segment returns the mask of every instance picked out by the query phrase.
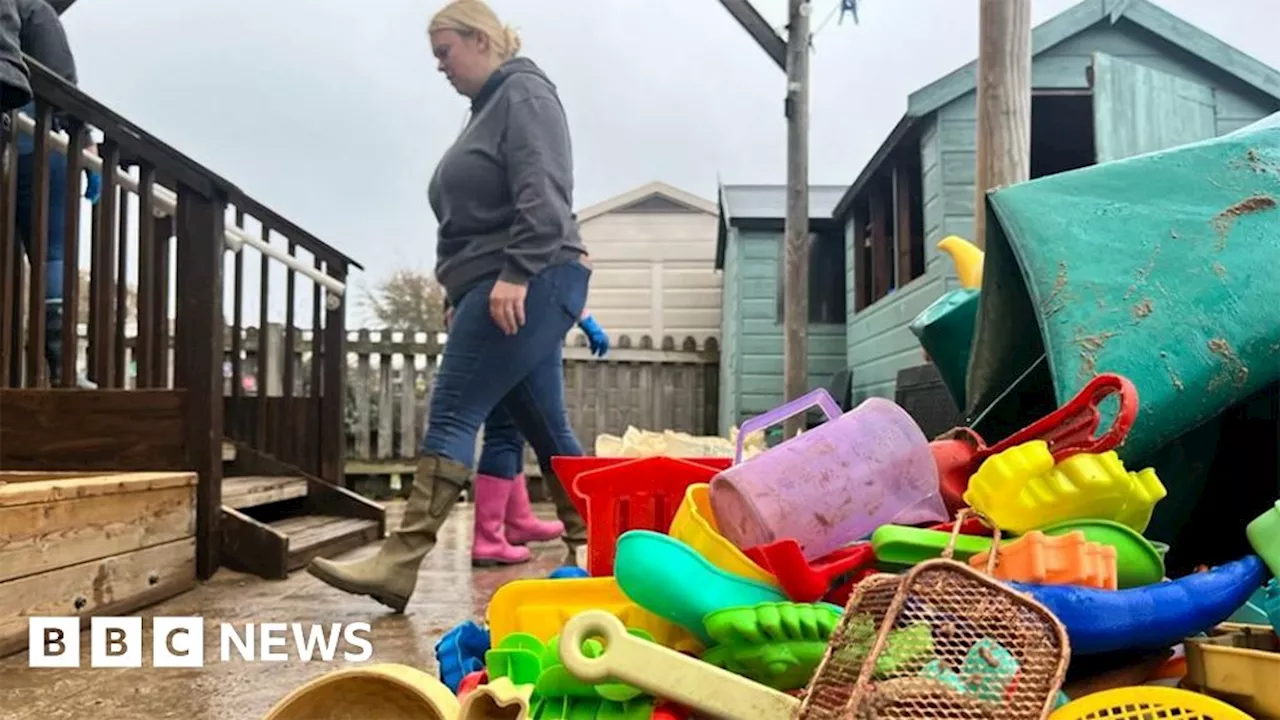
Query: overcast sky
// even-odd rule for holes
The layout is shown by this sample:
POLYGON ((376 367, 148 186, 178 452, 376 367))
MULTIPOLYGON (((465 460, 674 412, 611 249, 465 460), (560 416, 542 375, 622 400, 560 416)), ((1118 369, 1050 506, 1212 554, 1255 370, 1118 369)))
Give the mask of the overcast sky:
MULTIPOLYGON (((436 71, 425 34, 426 21, 443 2, 428 0, 80 0, 64 15, 85 91, 367 266, 352 284, 366 287, 398 266, 430 267, 434 260, 435 224, 424 191, 436 161, 461 128, 468 107, 436 71)), ((715 0, 491 0, 494 8, 523 34, 524 54, 538 62, 559 86, 573 133, 577 182, 576 205, 580 208, 657 179, 711 199, 719 176, 726 182, 782 183, 785 179, 784 76, 715 0)), ((974 58, 977 48, 978 0, 863 0, 858 25, 831 17, 840 0, 817 0, 812 75, 811 182, 849 184, 902 114, 908 93, 974 58)), ((1273 0, 1160 0, 1159 4, 1270 65, 1280 66, 1280 4, 1273 0)), ((1033 22, 1038 24, 1074 4, 1074 0, 1035 0, 1033 22)), ((780 28, 785 19, 786 0, 754 0, 760 11, 780 28)), ((350 305, 355 325, 361 314, 350 305)))

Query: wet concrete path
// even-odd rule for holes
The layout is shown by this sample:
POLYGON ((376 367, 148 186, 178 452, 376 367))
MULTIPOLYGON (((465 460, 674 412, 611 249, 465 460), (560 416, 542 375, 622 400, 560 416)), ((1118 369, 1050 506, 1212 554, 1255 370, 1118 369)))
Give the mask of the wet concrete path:
MULTIPOLYGON (((81 669, 28 669, 26 652, 0 660, 0 720, 156 720, 167 717, 188 720, 260 720, 275 702, 311 678, 349 664, 339 655, 331 662, 301 661, 288 642, 288 662, 247 662, 234 653, 225 664, 220 658, 219 623, 232 623, 242 632, 245 623, 370 623, 373 654, 366 663, 402 663, 437 673, 433 647, 442 634, 461 621, 481 618, 490 597, 501 584, 519 578, 544 577, 564 560, 564 545, 555 542, 534 547, 534 561, 521 566, 473 571, 470 565, 471 505, 460 505, 442 530, 440 542, 421 568, 417 590, 404 615, 396 615, 371 599, 338 592, 300 570, 284 581, 269 581, 224 569, 190 592, 140 612, 147 634, 141 669, 89 669, 89 633, 81 634, 81 669), (153 668, 151 658, 151 616, 202 616, 205 621, 205 667, 196 669, 153 668)), ((351 559, 373 553, 376 544, 343 556, 351 559)), ((399 515, 389 508, 388 527, 399 526, 399 515)), ((539 516, 553 517, 550 506, 539 508, 539 516)))

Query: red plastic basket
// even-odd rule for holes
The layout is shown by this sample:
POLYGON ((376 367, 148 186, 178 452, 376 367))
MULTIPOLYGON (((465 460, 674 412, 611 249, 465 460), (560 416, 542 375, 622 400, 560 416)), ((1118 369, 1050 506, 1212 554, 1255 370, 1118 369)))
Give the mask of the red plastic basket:
MULTIPOLYGON (((587 508, 585 499, 575 488, 576 478, 583 473, 619 464, 631 462, 641 458, 577 456, 556 456, 551 459, 552 470, 564 485, 571 499, 582 516, 587 519, 587 508)), ((676 458, 683 461, 703 465, 719 471, 732 467, 733 458, 707 457, 705 458, 676 458)))
POLYGON ((720 470, 702 464, 669 457, 649 457, 614 463, 579 474, 573 482, 573 492, 584 497, 588 530, 588 573, 597 577, 613 575, 616 540, 621 534, 630 530, 648 530, 666 534, 688 487, 693 484, 709 482, 720 470))

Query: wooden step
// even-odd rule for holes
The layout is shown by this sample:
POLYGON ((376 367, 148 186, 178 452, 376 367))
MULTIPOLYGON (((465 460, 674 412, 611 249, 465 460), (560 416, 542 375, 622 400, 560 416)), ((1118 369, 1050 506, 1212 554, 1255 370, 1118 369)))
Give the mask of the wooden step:
POLYGON ((385 510, 378 504, 363 498, 347 489, 308 474, 304 469, 284 462, 242 443, 223 442, 229 464, 224 464, 220 525, 222 545, 219 559, 228 568, 270 579, 284 579, 316 557, 332 557, 378 541, 385 526, 385 510))
POLYGON ((378 540, 379 530, 377 521, 366 519, 316 515, 300 515, 270 523, 270 527, 288 538, 287 569, 293 571, 302 568, 314 557, 329 557, 353 550, 378 540))
POLYGON ((271 579, 284 579, 292 572, 303 568, 314 557, 332 557, 380 540, 379 521, 327 515, 299 514, 268 522, 254 518, 238 510, 224 506, 222 511, 223 549, 223 563, 233 569, 271 579))
POLYGON ((248 476, 225 477, 222 481, 222 505, 239 510, 307 496, 307 484, 305 478, 289 476, 266 476, 252 475, 248 476))

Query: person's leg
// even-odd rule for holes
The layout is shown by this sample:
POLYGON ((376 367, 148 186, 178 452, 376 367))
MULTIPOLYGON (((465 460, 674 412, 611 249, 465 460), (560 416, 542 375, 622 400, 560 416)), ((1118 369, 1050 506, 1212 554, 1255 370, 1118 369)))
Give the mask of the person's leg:
MULTIPOLYGON (((503 488, 507 500, 504 512, 504 543, 511 546, 522 546, 532 542, 544 542, 563 537, 564 525, 557 521, 543 521, 533 513, 527 487, 527 480, 523 472, 523 462, 525 439, 506 410, 505 402, 493 410, 485 424, 485 434, 477 477, 488 476, 502 479, 509 487, 503 488)), ((477 506, 481 496, 480 487, 477 483, 477 506)))
MULTIPOLYGON (((34 193, 32 185, 35 165, 34 147, 32 137, 15 129, 15 139, 10 149, 16 162, 15 213, 15 228, 18 241, 26 255, 30 257, 31 215, 34 193)), ((34 101, 21 109, 29 116, 35 117, 34 101)))
MULTIPOLYGON (((59 383, 63 343, 63 279, 67 157, 60 153, 50 150, 48 168, 48 192, 46 216, 45 295, 46 308, 45 312, 46 326, 45 353, 50 384, 55 386, 59 383)), ((21 150, 28 150, 17 155, 17 185, 15 195, 16 235, 29 258, 33 233, 33 206, 37 195, 34 183, 36 157, 30 146, 31 139, 24 135, 25 141, 17 146, 21 150)))
POLYGON ((504 404, 523 434, 533 446, 563 529, 563 537, 572 552, 586 543, 586 524, 571 500, 566 489, 551 468, 550 459, 556 456, 581 456, 583 452, 570 425, 564 397, 562 346, 558 346, 509 393, 504 404))
POLYGON ((433 392, 427 429, 421 446, 419 466, 401 529, 389 538, 376 555, 360 561, 341 563, 319 558, 309 564, 308 572, 330 585, 347 592, 370 596, 401 612, 415 589, 419 564, 435 544, 438 531, 471 477, 477 430, 494 407, 548 355, 558 351, 584 305, 589 269, 576 264, 548 268, 528 282, 526 300, 526 323, 517 334, 508 337, 489 317, 488 299, 494 281, 480 284, 459 299, 433 392))
POLYGON ((64 271, 64 258, 67 196, 67 156, 57 152, 51 152, 49 158, 49 180, 47 214, 46 283, 46 338, 45 353, 49 366, 49 377, 51 385, 57 385, 60 381, 64 348, 64 338, 71 337, 70 347, 75 351, 75 329, 71 327, 69 337, 64 331, 63 323, 64 271))
POLYGON ((527 548, 514 546, 506 536, 507 511, 516 476, 519 472, 523 451, 524 439, 500 403, 491 411, 484 424, 483 445, 474 481, 473 495, 475 500, 472 554, 472 566, 477 567, 518 564, 529 561, 533 555, 527 548))

